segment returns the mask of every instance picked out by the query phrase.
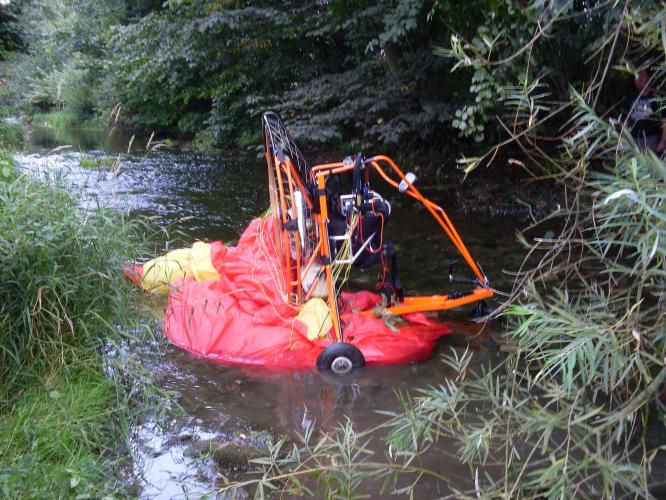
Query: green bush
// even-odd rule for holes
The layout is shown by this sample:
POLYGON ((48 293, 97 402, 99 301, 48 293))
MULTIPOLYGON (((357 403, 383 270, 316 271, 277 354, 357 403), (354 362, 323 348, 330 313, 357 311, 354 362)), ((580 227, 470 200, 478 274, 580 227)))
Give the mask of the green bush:
POLYGON ((44 127, 59 130, 75 128, 78 122, 78 117, 72 111, 66 110, 61 110, 57 111, 53 111, 45 113, 36 113, 31 116, 32 124, 37 127, 44 127))
POLYGON ((73 113, 82 121, 93 116, 96 106, 96 98, 94 89, 95 81, 92 72, 92 62, 87 58, 77 53, 77 57, 73 58, 65 64, 60 73, 60 77, 59 81, 62 87, 62 97, 65 108, 73 113))
POLYGON ((23 127, 18 123, 8 123, 4 121, 0 121, 0 147, 14 145, 19 144, 23 137, 23 127))
POLYGON ((7 182, 13 180, 15 173, 15 169, 13 163, 12 156, 8 153, 4 151, 0 150, 0 182, 7 182))
POLYGON ((85 213, 78 209, 76 199, 64 191, 22 179, 0 184, 0 263, 3 285, 0 289, 0 329, 3 333, 0 352, 0 385, 4 390, 3 399, 18 385, 28 369, 38 366, 62 366, 78 356, 80 349, 94 347, 108 335, 118 335, 109 326, 128 313, 127 298, 131 291, 122 274, 122 268, 137 251, 138 227, 113 211, 101 209, 85 213))

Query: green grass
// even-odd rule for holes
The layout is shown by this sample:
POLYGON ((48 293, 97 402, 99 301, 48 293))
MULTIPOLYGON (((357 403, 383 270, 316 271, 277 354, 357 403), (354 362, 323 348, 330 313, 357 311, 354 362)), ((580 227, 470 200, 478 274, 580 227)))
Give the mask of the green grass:
POLYGON ((24 133, 22 125, 15 123, 7 123, 3 121, 0 121, 0 147, 5 146, 16 145, 20 143, 23 137, 23 133, 24 133))
POLYGON ((135 331, 140 324, 138 308, 134 305, 141 297, 122 275, 122 267, 138 255, 146 227, 139 222, 130 222, 114 211, 102 209, 86 212, 79 210, 76 198, 63 190, 11 174, 7 180, 0 182, 0 268, 2 272, 0 291, 0 479, 0 497, 14 498, 75 497, 80 494, 99 497, 109 493, 125 495, 128 486, 121 471, 127 463, 127 430, 133 414, 145 405, 133 405, 125 388, 128 384, 141 397, 148 395, 140 389, 151 381, 131 363, 102 357, 105 347, 122 341, 123 331, 135 331))
POLYGON ((103 158, 85 157, 80 160, 80 167, 86 169, 99 169, 110 168, 114 165, 115 159, 111 158, 103 158))
POLYGON ((98 497, 111 492, 121 493, 128 488, 115 474, 108 476, 109 468, 114 469, 120 465, 116 451, 109 444, 115 442, 118 431, 118 419, 123 417, 123 400, 118 398, 115 383, 104 376, 99 367, 91 366, 59 371, 51 378, 33 380, 13 403, 11 412, 5 415, 0 423, 0 491, 10 498, 67 498, 82 495, 98 497))
POLYGON ((33 126, 59 129, 64 128, 73 128, 78 124, 79 120, 75 113, 64 110, 59 111, 54 111, 46 113, 37 113, 31 116, 33 126))
POLYGON ((0 382, 9 389, 21 379, 22 367, 36 363, 50 365, 76 355, 78 348, 97 342, 110 332, 105 318, 125 315, 127 308, 125 302, 129 290, 120 270, 135 250, 137 238, 131 235, 135 228, 116 213, 101 209, 94 213, 83 214, 77 207, 76 200, 66 192, 23 179, 0 185, 0 259, 4 283, 0 293, 0 327, 4 333, 0 355, 0 382))
POLYGON ((79 129, 100 129, 105 127, 98 119, 90 119, 82 120, 75 112, 65 109, 63 110, 53 111, 46 113, 39 113, 33 114, 31 118, 33 126, 38 127, 52 128, 56 130, 79 129))

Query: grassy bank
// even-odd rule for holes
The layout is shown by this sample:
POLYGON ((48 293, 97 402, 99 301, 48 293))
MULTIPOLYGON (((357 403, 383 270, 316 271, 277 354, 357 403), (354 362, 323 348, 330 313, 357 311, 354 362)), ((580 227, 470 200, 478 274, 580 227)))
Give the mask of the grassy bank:
POLYGON ((129 487, 118 472, 124 464, 118 457, 125 436, 122 421, 128 419, 123 407, 126 403, 113 382, 104 376, 99 364, 89 359, 84 362, 70 363, 68 367, 51 371, 24 381, 20 393, 2 413, 0 457, 0 485, 7 498, 61 498, 88 495, 98 497, 111 493, 127 493, 129 487))
MULTIPOLYGON (((138 297, 122 275, 122 265, 138 255, 143 226, 126 220, 118 213, 102 209, 91 212, 80 211, 75 198, 62 190, 13 174, 0 179, 0 268, 2 272, 0 292, 0 469, 0 490, 6 497, 72 497, 83 495, 127 494, 129 486, 120 473, 128 462, 126 443, 128 424, 134 413, 126 386, 135 387, 135 377, 123 364, 103 354, 121 341, 124 329, 138 327, 138 314, 132 304, 138 297)), ((3 151, 1 160, 6 166, 8 154, 3 151)))
POLYGON ((0 146, 5 145, 14 145, 19 143, 22 139, 24 132, 22 124, 16 123, 9 123, 3 120, 0 120, 0 146))
POLYGON ((30 116, 33 127, 40 127, 49 128, 58 131, 64 131, 74 129, 89 129, 96 130, 105 128, 105 124, 98 118, 89 118, 85 119, 70 110, 65 109, 63 110, 56 110, 44 113, 35 113, 30 116))

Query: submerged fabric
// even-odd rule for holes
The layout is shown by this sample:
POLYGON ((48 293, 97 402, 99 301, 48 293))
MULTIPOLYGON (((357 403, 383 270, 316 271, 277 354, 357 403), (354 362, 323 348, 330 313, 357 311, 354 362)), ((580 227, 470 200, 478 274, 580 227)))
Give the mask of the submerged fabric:
MULTIPOLYGON (((198 282, 194 277, 188 276, 172 284, 164 319, 166 336, 177 346, 208 359, 228 364, 261 366, 268 369, 285 370, 299 370, 315 368, 317 355, 331 342, 330 338, 309 340, 307 326, 296 318, 300 310, 286 302, 285 276, 274 239, 273 219, 269 217, 252 221, 235 247, 227 247, 217 242, 210 247, 210 260, 220 279, 198 282)), ((343 293, 343 304, 341 316, 345 340, 357 346, 363 353, 368 364, 394 364, 423 359, 429 356, 438 338, 452 332, 446 325, 433 321, 422 314, 411 314, 398 326, 368 313, 379 303, 379 297, 369 292, 343 293)))

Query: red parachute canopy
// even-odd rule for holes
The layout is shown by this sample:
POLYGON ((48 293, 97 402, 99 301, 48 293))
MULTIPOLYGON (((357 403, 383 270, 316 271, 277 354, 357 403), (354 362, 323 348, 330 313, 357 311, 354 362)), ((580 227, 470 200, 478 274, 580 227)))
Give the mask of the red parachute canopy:
MULTIPOLYGON (((198 281, 190 276, 174 283, 170 291, 164 322, 165 335, 176 345, 199 356, 226 364, 258 366, 278 370, 298 370, 314 368, 319 354, 332 340, 333 334, 322 340, 308 340, 306 325, 295 318, 300 310, 287 302, 285 276, 274 239, 273 217, 253 220, 235 247, 228 247, 218 241, 211 246, 211 262, 221 277, 216 281, 198 281)), ((343 293, 342 322, 345 341, 353 344, 361 350, 368 364, 395 364, 424 359, 429 356, 438 338, 452 332, 448 326, 434 321, 419 313, 404 316, 402 324, 391 326, 369 312, 380 302, 379 295, 364 291, 356 293, 343 293)), ((143 270, 134 268, 140 276, 143 270)))

